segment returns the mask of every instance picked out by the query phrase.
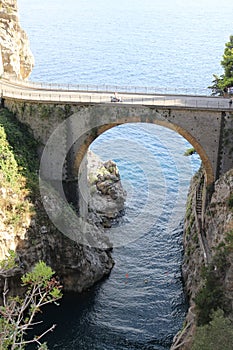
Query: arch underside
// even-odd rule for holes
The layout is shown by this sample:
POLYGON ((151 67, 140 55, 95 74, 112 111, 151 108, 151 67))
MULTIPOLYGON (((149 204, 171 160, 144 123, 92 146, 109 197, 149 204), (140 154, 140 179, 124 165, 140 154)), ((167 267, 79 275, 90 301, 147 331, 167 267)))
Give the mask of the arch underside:
POLYGON ((159 125, 170 129, 176 132, 186 139, 194 148, 199 155, 201 159, 205 173, 206 180, 206 184, 209 185, 214 182, 214 175, 213 168, 209 159, 204 149, 200 144, 188 131, 181 127, 168 121, 160 120, 155 119, 147 121, 142 121, 141 117, 135 117, 130 118, 118 118, 117 122, 113 122, 101 125, 99 127, 95 128, 95 132, 90 134, 86 136, 85 141, 79 150, 75 163, 75 168, 77 172, 79 167, 86 152, 93 141, 99 136, 106 131, 116 126, 128 123, 145 123, 143 122, 150 123, 159 125))
MULTIPOLYGON (((204 150, 198 142, 185 130, 180 127, 167 122, 159 121, 155 121, 154 124, 160 125, 170 129, 176 132, 185 138, 194 148, 199 155, 202 161, 206 176, 206 184, 208 185, 214 183, 214 176, 212 167, 210 162, 204 150)), ((91 144, 95 139, 97 137, 106 131, 116 126, 126 124, 126 122, 122 122, 114 123, 103 125, 99 127, 95 137, 91 135, 86 138, 86 142, 82 145, 76 158, 75 165, 75 169, 77 170, 86 152, 91 144)), ((132 122, 141 122, 140 120, 136 121, 135 118, 132 122)), ((127 123, 132 123, 130 121, 129 120, 127 123)))

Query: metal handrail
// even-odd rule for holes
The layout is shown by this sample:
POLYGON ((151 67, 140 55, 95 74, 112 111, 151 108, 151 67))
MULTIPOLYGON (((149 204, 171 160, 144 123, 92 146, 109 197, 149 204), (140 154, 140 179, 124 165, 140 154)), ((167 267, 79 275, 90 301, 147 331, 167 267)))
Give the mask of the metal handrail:
MULTIPOLYGON (((77 90, 73 90, 74 85, 68 85, 69 90, 65 90, 66 85, 38 83, 13 79, 8 80, 4 78, 0 80, 1 97, 6 98, 12 98, 27 101, 59 102, 66 103, 90 103, 94 104, 111 103, 111 94, 113 94, 117 87, 113 91, 113 86, 107 85, 105 90, 100 86, 98 87, 98 91, 93 91, 98 86, 92 86, 93 90, 92 91, 86 91, 91 87, 86 85, 86 90, 77 90), (60 89, 61 86, 64 89, 60 89)), ((123 101, 119 104, 132 104, 154 106, 169 108, 203 109, 219 111, 229 111, 233 110, 228 99, 221 97, 194 95, 161 94, 148 92, 148 87, 146 93, 124 92, 120 92, 123 101)))
POLYGON ((11 78, 10 81, 21 86, 31 87, 35 89, 52 90, 56 90, 60 91, 64 90, 68 91, 105 92, 118 92, 123 93, 146 94, 170 94, 189 95, 210 96, 210 92, 209 89, 199 89, 191 88, 175 87, 171 86, 167 87, 161 87, 151 86, 147 87, 139 86, 132 86, 128 85, 124 86, 120 86, 112 84, 64 84, 58 83, 38 82, 27 80, 28 81, 11 78))
MULTIPOLYGON (((69 103, 89 103, 96 104, 111 103, 110 95, 106 93, 104 94, 99 93, 93 94, 81 93, 68 93, 57 91, 41 91, 41 92, 30 90, 15 90, 4 88, 2 85, 1 92, 2 98, 10 98, 28 101, 58 102, 69 103)), ((182 98, 177 95, 161 96, 141 96, 131 95, 123 97, 123 102, 116 103, 119 105, 131 104, 136 105, 146 105, 162 107, 187 108, 188 109, 205 109, 218 111, 219 110, 231 110, 225 100, 204 100, 193 97, 192 99, 182 98)))

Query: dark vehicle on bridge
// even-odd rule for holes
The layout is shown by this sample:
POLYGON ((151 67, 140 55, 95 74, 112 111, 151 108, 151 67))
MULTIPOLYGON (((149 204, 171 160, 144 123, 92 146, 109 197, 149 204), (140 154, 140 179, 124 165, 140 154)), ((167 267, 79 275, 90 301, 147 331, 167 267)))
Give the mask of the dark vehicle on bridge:
POLYGON ((122 98, 117 95, 117 93, 115 93, 114 96, 111 96, 111 102, 122 102, 122 98))

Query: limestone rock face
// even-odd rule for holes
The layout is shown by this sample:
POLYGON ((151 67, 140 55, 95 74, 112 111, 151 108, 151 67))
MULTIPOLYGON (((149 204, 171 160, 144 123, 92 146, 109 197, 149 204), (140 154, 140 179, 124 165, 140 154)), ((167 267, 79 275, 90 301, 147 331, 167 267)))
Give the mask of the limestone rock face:
MULTIPOLYGON (((233 228, 233 211, 229 204, 229 201, 233 194, 233 169, 232 169, 215 182, 215 188, 210 201, 205 211, 203 226, 204 235, 209 254, 209 262, 210 264, 216 254, 217 248, 221 245, 225 245, 228 233, 232 232, 233 228)), ((195 190, 197 187, 201 178, 201 171, 193 180, 190 188, 189 201, 189 208, 186 216, 185 227, 184 245, 185 249, 185 256, 183 270, 186 288, 190 296, 194 297, 197 291, 200 287, 201 273, 201 269, 204 264, 203 252, 200 246, 198 238, 194 212, 195 198, 195 190)), ((227 258, 229 263, 227 268, 225 281, 223 281, 223 288, 227 297, 231 300, 231 309, 233 314, 233 296, 232 292, 233 288, 233 280, 229 281, 228 275, 232 276, 233 272, 232 255, 230 252, 227 258)))
MULTIPOLYGON (((33 203, 33 215, 21 213, 22 219, 17 225, 10 224, 7 219, 7 210, 9 206, 13 209, 21 205, 21 203, 27 201, 27 193, 23 191, 16 193, 9 188, 2 187, 0 182, 0 194, 2 195, 0 205, 0 260, 5 258, 8 254, 9 249, 16 251, 18 259, 18 267, 9 272, 8 279, 9 289, 16 293, 21 293, 20 283, 17 285, 20 276, 31 269, 37 261, 42 260, 46 262, 56 273, 59 277, 63 286, 64 290, 69 291, 82 292, 104 277, 109 275, 114 264, 111 254, 112 246, 102 227, 97 228, 93 222, 86 223, 85 232, 92 238, 92 242, 98 242, 98 247, 89 245, 81 244, 78 235, 76 241, 67 237, 57 229, 49 219, 45 210, 40 195, 33 203), (6 202, 4 205, 4 198, 6 202)), ((50 199, 51 206, 57 205, 53 208, 57 213, 65 209, 59 197, 54 194, 55 203, 50 199)), ((5 275, 0 268, 0 291, 3 288, 5 275)), ((80 238, 83 234, 81 228, 76 227, 78 233, 80 230, 80 238)), ((1 179, 1 170, 0 172, 0 181, 1 179)))
POLYGON ((0 196, 1 200, 0 207, 0 261, 4 259, 7 255, 8 251, 11 250, 15 251, 19 240, 25 239, 26 233, 28 228, 30 224, 30 213, 26 212, 21 214, 21 218, 23 222, 19 230, 10 222, 9 217, 9 212, 8 208, 12 208, 12 211, 23 202, 27 205, 31 205, 30 204, 26 197, 23 193, 15 193, 11 188, 7 188, 3 187, 1 179, 2 174, 0 171, 0 196))
POLYGON ((231 242, 233 234, 233 208, 232 204, 233 194, 233 169, 231 169, 215 183, 215 190, 212 196, 211 201, 206 214, 204 226, 206 230, 206 235, 209 249, 211 253, 212 258, 215 254, 217 248, 222 245, 227 248, 225 275, 222 275, 222 286, 225 296, 229 303, 229 310, 230 316, 233 320, 233 251, 231 242))
POLYGON ((229 232, 233 230, 233 211, 229 206, 228 202, 233 193, 233 169, 229 171, 215 183, 215 190, 212 196, 211 200, 205 220, 206 234, 208 245, 211 250, 222 242, 224 241, 224 233, 229 232))
MULTIPOLYGON (((7 276, 9 288, 13 294, 19 294, 23 292, 19 284, 20 276, 30 270, 40 260, 45 261, 58 275, 65 290, 80 292, 88 288, 111 272, 114 262, 111 255, 112 245, 106 233, 102 227, 98 227, 91 222, 76 220, 76 216, 69 215, 73 211, 55 190, 52 190, 50 195, 40 195, 36 179, 39 165, 37 161, 37 146, 26 128, 16 121, 10 113, 0 108, 0 118, 1 122, 0 131, 0 260, 5 259, 9 250, 16 251, 18 267, 10 270, 7 276), (64 213, 62 221, 66 226, 71 225, 73 234, 67 232, 61 233, 48 216, 48 211, 53 213, 55 217, 60 217, 60 213, 64 213), (30 175, 26 177, 19 172, 24 170, 15 154, 20 154, 20 159, 23 160, 23 164, 30 163, 30 175), (34 185, 34 190, 27 188, 28 181, 33 179, 34 185), (18 146, 23 144, 28 145, 26 149, 18 146), (46 202, 46 211, 43 207, 46 202)), ((5 271, 0 267, 0 291, 2 291, 5 283, 5 271)))
MULTIPOLYGON (((208 257, 207 263, 209 267, 214 261, 214 271, 216 279, 220 281, 222 290, 228 306, 228 316, 233 320, 233 255, 232 244, 233 222, 233 209, 232 205, 233 193, 233 169, 231 169, 218 180, 214 185, 214 191, 204 212, 204 220, 202 220, 202 230, 208 257), (225 258, 224 265, 216 264, 216 257, 220 251, 224 253, 225 258)), ((186 350, 190 349, 194 333, 196 328, 197 318, 194 299, 203 284, 202 270, 205 265, 205 261, 203 251, 198 233, 198 226, 195 211, 197 194, 197 190, 203 178, 203 172, 201 169, 192 180, 188 197, 184 230, 184 260, 182 268, 186 291, 189 299, 190 307, 186 319, 186 327, 177 335, 171 350, 179 349, 186 350)))
MULTIPOLYGON (((37 261, 42 260, 46 262, 56 273, 59 277, 63 286, 64 290, 69 291, 82 292, 104 277, 109 275, 114 264, 111 254, 111 244, 101 228, 97 229, 96 225, 89 224, 91 236, 98 241, 100 248, 84 245, 67 237, 56 228, 48 218, 44 208, 40 197, 38 197, 33 205, 35 211, 31 217, 26 218, 22 212, 23 224, 13 225, 8 224, 4 217, 7 213, 2 206, 3 202, 1 199, 0 208, 0 260, 5 258, 8 254, 9 249, 16 251, 18 259, 18 267, 9 272, 8 279, 9 289, 16 294, 22 292, 20 286, 17 282, 20 277, 16 277, 28 272, 34 266, 37 261)), ((6 194, 7 203, 13 206, 27 199, 8 191, 6 194), (9 203, 9 195, 13 196, 9 203)), ((4 271, 0 270, 0 290, 4 289, 3 288, 5 276, 4 271)), ((5 193, 3 187, 0 187, 0 193, 5 193)), ((57 209, 59 206, 59 198, 57 198, 57 209)))
POLYGON ((121 182, 120 177, 119 171, 115 163, 111 160, 106 162, 102 162, 99 157, 92 152, 88 150, 88 179, 90 191, 89 202, 89 216, 92 220, 100 222, 103 226, 107 227, 111 227, 111 221, 118 218, 124 210, 124 206, 126 198, 126 192, 123 187, 121 182), (95 218, 92 218, 94 214, 95 218))
POLYGON ((34 65, 34 59, 31 51, 29 45, 29 41, 26 33, 20 26, 18 13, 17 0, 1 0, 0 7, 0 75, 4 74, 4 75, 8 77, 12 77, 20 79, 27 79, 31 72, 34 65))

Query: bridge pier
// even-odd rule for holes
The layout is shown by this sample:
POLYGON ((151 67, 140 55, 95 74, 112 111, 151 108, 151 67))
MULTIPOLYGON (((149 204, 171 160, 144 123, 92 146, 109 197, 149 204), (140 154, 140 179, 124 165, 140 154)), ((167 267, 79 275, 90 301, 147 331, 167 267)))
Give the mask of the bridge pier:
MULTIPOLYGON (((83 191, 80 191, 80 177, 74 168, 75 158, 78 151, 77 148, 79 146, 75 141, 71 124, 68 122, 64 124, 61 133, 60 131, 51 138, 48 141, 44 146, 40 145, 41 162, 40 163, 40 176, 41 180, 46 182, 50 186, 58 193, 63 200, 65 200, 75 208, 76 214, 85 218, 87 217, 87 204, 84 203, 83 198, 83 191)), ((85 178, 86 170, 86 163, 83 161, 82 166, 83 177, 85 178)), ((84 179, 81 180, 84 184, 84 179)), ((84 188, 86 188, 86 183, 84 188)))

